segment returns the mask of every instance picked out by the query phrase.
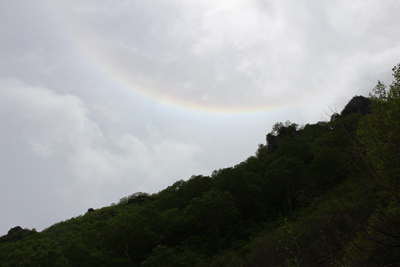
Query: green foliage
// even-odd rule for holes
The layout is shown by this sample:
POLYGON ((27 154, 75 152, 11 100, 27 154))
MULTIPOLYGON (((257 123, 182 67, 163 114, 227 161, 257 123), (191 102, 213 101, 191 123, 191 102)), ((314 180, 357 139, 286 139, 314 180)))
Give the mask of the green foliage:
POLYGON ((0 258, 1 266, 7 267, 26 266, 68 266, 67 261, 63 254, 59 245, 56 241, 46 238, 38 239, 32 238, 24 242, 20 241, 12 243, 0 245, 0 258))
POLYGON ((229 192, 221 192, 214 189, 204 194, 203 198, 195 198, 191 201, 189 206, 184 211, 186 216, 190 221, 191 224, 195 224, 199 227, 213 228, 218 246, 220 246, 221 242, 220 237, 221 231, 221 227, 227 224, 232 222, 237 216, 238 212, 234 204, 232 196, 229 192))
POLYGON ((203 267, 210 266, 205 259, 201 256, 186 248, 182 247, 176 249, 165 246, 160 245, 153 249, 152 253, 146 260, 141 263, 140 267, 156 267, 160 266, 173 267, 181 267, 188 266, 203 267))
POLYGON ((278 122, 273 125, 272 131, 269 133, 276 136, 281 135, 290 134, 293 130, 297 130, 299 126, 299 125, 295 123, 291 123, 289 120, 284 123, 280 122, 278 122))
POLYGON ((357 263, 357 265, 372 266, 390 266, 391 264, 400 262, 400 242, 399 238, 400 230, 400 212, 398 202, 393 202, 387 207, 378 206, 375 212, 372 214, 367 222, 364 230, 359 232, 356 238, 355 238, 346 246, 346 262, 351 263, 357 263))
POLYGON ((374 206, 375 210, 364 224, 364 228, 359 230, 356 238, 349 242, 346 248, 346 260, 348 263, 366 266, 391 266, 400 262, 400 244, 399 240, 400 232, 400 181, 400 136, 399 132, 400 128, 400 123, 398 116, 400 109, 400 64, 392 68, 394 80, 387 91, 387 87, 379 81, 373 92, 370 96, 372 101, 372 112, 363 118, 360 124, 360 128, 357 132, 362 147, 357 147, 359 154, 363 160, 369 171, 368 182, 381 186, 375 190, 374 198, 375 196, 374 206))
POLYGON ((269 200, 273 207, 278 208, 279 211, 287 210, 292 211, 294 207, 297 203, 295 203, 296 197, 301 194, 306 185, 306 179, 308 171, 305 167, 301 159, 294 157, 289 154, 279 158, 269 166, 265 174, 266 184, 266 190, 269 200))
POLYGON ((0 238, 0 266, 143 266, 210 266, 245 267, 286 266, 396 266, 400 261, 400 181, 400 123, 398 119, 400 112, 400 65, 393 69, 394 82, 388 88, 380 81, 370 96, 372 103, 372 114, 366 114, 350 112, 332 115, 331 121, 302 126, 289 122, 277 122, 267 137, 267 145, 259 144, 255 154, 235 166, 214 171, 211 176, 195 175, 186 180, 181 180, 155 194, 139 192, 120 199, 119 203, 56 224, 39 233, 33 230, 19 229, 0 238))
POLYGON ((137 192, 135 193, 130 195, 126 197, 121 198, 118 203, 120 205, 124 205, 132 203, 135 203, 140 204, 146 201, 152 200, 150 194, 143 192, 137 192))
POLYGON ((375 177, 379 183, 392 193, 400 197, 400 123, 399 119, 400 109, 400 65, 393 67, 393 74, 394 80, 387 91, 387 87, 380 81, 371 94, 372 104, 372 113, 363 118, 358 134, 365 153, 366 162, 374 173, 375 177))

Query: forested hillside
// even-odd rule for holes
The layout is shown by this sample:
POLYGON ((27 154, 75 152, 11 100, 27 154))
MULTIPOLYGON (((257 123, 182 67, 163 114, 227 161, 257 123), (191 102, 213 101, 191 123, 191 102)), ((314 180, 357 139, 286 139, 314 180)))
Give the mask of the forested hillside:
POLYGON ((156 194, 138 192, 120 199, 119 203, 96 210, 90 209, 86 214, 60 222, 40 232, 16 227, 0 238, 0 266, 145 266, 223 266, 240 267, 289 266, 400 266, 400 64, 393 68, 393 83, 387 87, 380 81, 368 98, 357 96, 352 99, 340 114, 333 114, 330 120, 301 126, 290 122, 276 123, 267 135, 266 145, 260 144, 254 155, 233 167, 216 170, 209 176, 193 176, 186 181, 180 180, 156 194))

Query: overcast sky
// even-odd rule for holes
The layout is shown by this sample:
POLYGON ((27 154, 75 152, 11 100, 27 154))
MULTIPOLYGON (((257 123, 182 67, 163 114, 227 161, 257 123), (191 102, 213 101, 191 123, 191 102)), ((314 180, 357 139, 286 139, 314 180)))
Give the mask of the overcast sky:
POLYGON ((289 120, 298 124, 315 123, 335 111, 339 112, 354 95, 368 95, 379 80, 391 83, 391 68, 400 62, 400 2, 396 0, 313 1, 223 0, 190 1, 182 0, 88 0, 44 1, 2 0, 0 4, 0 235, 5 235, 11 227, 36 228, 40 231, 53 224, 85 213, 87 209, 107 206, 123 197, 139 191, 155 193, 181 179, 187 180, 193 175, 210 175, 213 170, 233 166, 253 155, 259 144, 265 144, 265 136, 276 122, 289 120))

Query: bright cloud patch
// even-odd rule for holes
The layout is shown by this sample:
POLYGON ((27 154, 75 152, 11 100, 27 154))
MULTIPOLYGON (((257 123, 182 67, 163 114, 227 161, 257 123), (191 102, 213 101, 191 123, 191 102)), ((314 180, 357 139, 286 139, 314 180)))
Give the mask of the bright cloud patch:
POLYGON ((43 158, 49 161, 56 159, 63 161, 64 169, 72 175, 73 179, 67 182, 67 188, 62 181, 60 192, 64 192, 63 197, 72 198, 64 193, 71 191, 73 187, 86 187, 99 188, 108 184, 115 186, 130 186, 134 190, 148 190, 156 184, 163 185, 174 176, 178 179, 190 177, 194 170, 205 169, 197 163, 193 162, 193 158, 201 152, 201 148, 194 144, 166 138, 153 127, 148 127, 148 136, 140 139, 132 133, 121 133, 112 137, 104 135, 98 124, 91 119, 90 113, 85 104, 81 99, 75 96, 58 94, 49 89, 29 86, 14 80, 1 81, 0 97, 5 105, 5 113, 12 115, 13 124, 23 128, 17 140, 24 143, 34 156, 43 158), (186 166, 184 171, 182 166, 186 166))
MULTIPOLYGON (((132 89, 169 103, 216 109, 241 110, 264 109, 307 100, 321 93, 316 87, 320 82, 328 80, 333 86, 338 80, 337 69, 355 56, 367 52, 363 47, 371 42, 372 37, 380 42, 368 47, 370 56, 382 53, 382 44, 386 47, 392 38, 383 32, 373 30, 377 23, 384 23, 395 34, 397 25, 385 22, 393 11, 390 6, 374 5, 365 5, 363 0, 345 6, 337 3, 329 5, 300 1, 279 2, 267 1, 220 1, 196 2, 189 1, 127 2, 104 1, 97 3, 90 1, 81 1, 63 6, 62 11, 66 27, 70 28, 77 44, 100 66, 116 79, 123 82, 132 89), (335 60, 343 57, 341 63, 335 60), (377 14, 371 19, 370 13, 377 14), (377 15, 380 22, 374 21, 377 15)), ((398 41, 394 46, 400 49, 398 41)))

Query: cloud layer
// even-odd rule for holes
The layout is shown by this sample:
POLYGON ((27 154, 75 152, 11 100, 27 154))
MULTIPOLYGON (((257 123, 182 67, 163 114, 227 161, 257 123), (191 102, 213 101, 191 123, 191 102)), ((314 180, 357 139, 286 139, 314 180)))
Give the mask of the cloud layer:
MULTIPOLYGON (((357 1, 347 5, 343 2, 322 3, 306 1, 275 2, 271 1, 206 1, 198 2, 176 1, 155 3, 151 1, 141 2, 125 2, 103 1, 99 3, 81 0, 74 5, 67 4, 62 7, 63 20, 77 43, 94 62, 128 86, 162 100, 221 109, 245 109, 264 108, 302 100, 321 93, 317 88, 321 83, 336 85, 339 75, 349 71, 347 65, 360 72, 366 63, 399 54, 399 28, 396 16, 398 5, 394 2, 383 5, 375 1, 357 1)), ((342 90, 354 78, 345 74, 347 80, 336 89, 342 90)))
MULTIPOLYGON (((15 80, 0 81, 0 97, 4 104, 2 108, 2 149, 12 152, 10 156, 3 152, 4 162, 10 161, 2 167, 2 196, 3 200, 20 198, 29 201, 27 205, 43 205, 36 198, 38 194, 48 195, 47 202, 62 201, 60 208, 76 204, 96 205, 100 202, 104 203, 103 189, 120 190, 124 187, 130 190, 153 192, 155 188, 161 189, 169 185, 170 177, 180 178, 189 177, 193 171, 208 171, 196 161, 196 156, 203 151, 197 144, 162 136, 158 129, 150 124, 146 126, 147 138, 140 138, 128 132, 119 134, 116 130, 113 137, 105 135, 98 123, 93 120, 87 107, 83 100, 75 96, 57 93, 47 88, 32 87, 15 80), (77 197, 81 200, 80 204, 74 202, 77 197), (18 155, 22 155, 26 158, 18 159, 18 155), (19 176, 18 172, 24 173, 24 177, 19 176), (52 192, 41 192, 48 190, 52 192)), ((6 210, 13 207, 4 204, 6 210)), ((112 202, 106 193, 106 199, 112 202)), ((66 216, 61 211, 59 215, 66 216)), ((103 120, 103 127, 107 127, 103 120)), ((122 191, 120 197, 124 196, 122 191)))

